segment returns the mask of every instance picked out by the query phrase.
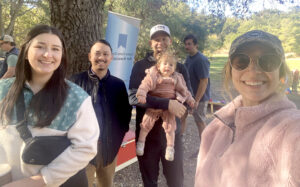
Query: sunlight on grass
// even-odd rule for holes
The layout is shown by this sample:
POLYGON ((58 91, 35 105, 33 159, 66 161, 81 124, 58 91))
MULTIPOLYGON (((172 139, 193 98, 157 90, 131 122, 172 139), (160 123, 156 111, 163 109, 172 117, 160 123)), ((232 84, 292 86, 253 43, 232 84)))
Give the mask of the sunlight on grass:
POLYGON ((215 56, 214 54, 214 57, 210 57, 209 59, 211 63, 210 66, 210 76, 212 80, 221 80, 222 78, 222 71, 227 60, 227 57, 223 55, 224 56, 215 56))
POLYGON ((291 59, 286 59, 287 65, 289 66, 290 70, 292 70, 296 69, 300 70, 300 58, 289 58, 291 59))

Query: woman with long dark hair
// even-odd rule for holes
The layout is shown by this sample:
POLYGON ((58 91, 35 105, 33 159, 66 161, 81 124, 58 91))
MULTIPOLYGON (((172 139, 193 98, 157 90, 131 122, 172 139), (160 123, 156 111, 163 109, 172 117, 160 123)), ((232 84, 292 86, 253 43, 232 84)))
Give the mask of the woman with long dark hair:
POLYGON ((87 165, 89 161, 95 156, 97 149, 97 143, 99 132, 97 120, 92 105, 90 97, 79 87, 69 81, 65 80, 67 67, 67 53, 65 43, 62 35, 56 28, 46 25, 38 25, 29 32, 21 49, 16 68, 16 77, 0 81, 0 152, 0 164, 8 164, 11 168, 12 180, 14 181, 5 186, 58 186, 64 183, 65 181, 87 165), (70 141, 70 145, 53 160, 49 164, 45 165, 33 164, 25 163, 22 158, 26 144, 19 131, 16 127, 20 124, 20 119, 26 121, 26 125, 33 137, 44 136, 66 136, 70 141))

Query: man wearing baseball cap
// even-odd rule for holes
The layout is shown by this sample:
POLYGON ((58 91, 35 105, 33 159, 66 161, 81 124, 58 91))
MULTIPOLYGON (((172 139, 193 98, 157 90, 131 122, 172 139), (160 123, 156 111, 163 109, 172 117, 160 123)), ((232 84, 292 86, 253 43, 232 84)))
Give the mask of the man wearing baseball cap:
MULTIPOLYGON (((168 186, 173 187, 183 187, 183 150, 180 132, 180 122, 179 118, 183 116, 186 110, 185 106, 176 100, 156 97, 147 95, 146 104, 138 103, 136 96, 137 89, 146 75, 145 70, 156 64, 156 58, 160 53, 166 51, 172 44, 170 29, 165 25, 159 24, 152 27, 150 31, 150 38, 149 45, 153 51, 146 54, 145 58, 135 63, 132 70, 129 86, 129 100, 130 104, 136 106, 136 139, 137 141, 140 129, 140 124, 145 113, 146 108, 150 108, 168 110, 176 116, 177 128, 175 138, 175 147, 174 145, 175 152, 173 161, 166 161, 165 156, 166 138, 164 130, 162 127, 162 120, 158 119, 148 135, 145 143, 144 154, 143 156, 138 156, 139 165, 143 181, 145 187, 156 187, 159 173, 159 162, 162 161, 163 173, 166 179, 168 186)), ((177 65, 176 71, 183 75, 189 89, 191 91, 189 76, 187 71, 183 64, 179 63, 177 65)))
POLYGON ((0 39, 0 46, 2 50, 6 52, 4 60, 1 64, 0 67, 0 77, 1 79, 5 78, 9 78, 14 76, 15 74, 15 68, 17 63, 19 51, 15 46, 15 44, 13 38, 9 35, 3 35, 0 39))

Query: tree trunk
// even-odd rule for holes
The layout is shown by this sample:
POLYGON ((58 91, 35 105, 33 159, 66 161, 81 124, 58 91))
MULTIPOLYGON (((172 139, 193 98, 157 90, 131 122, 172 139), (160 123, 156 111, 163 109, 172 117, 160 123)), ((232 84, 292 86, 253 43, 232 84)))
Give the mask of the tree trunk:
POLYGON ((2 3, 0 0, 0 35, 1 37, 4 33, 3 17, 2 16, 2 3))
POLYGON ((102 34, 101 31, 103 18, 102 13, 104 6, 105 0, 49 0, 50 7, 51 13, 51 21, 52 25, 58 28, 64 35, 69 55, 68 74, 73 74, 82 71, 87 70, 90 64, 88 60, 88 53, 92 44, 97 40, 101 39, 102 34))
POLYGON ((10 16, 10 20, 8 25, 6 29, 4 29, 4 33, 7 34, 11 35, 12 37, 14 34, 14 30, 15 22, 18 16, 19 12, 21 9, 24 3, 24 0, 16 0, 14 1, 10 1, 10 13, 9 11, 10 16))

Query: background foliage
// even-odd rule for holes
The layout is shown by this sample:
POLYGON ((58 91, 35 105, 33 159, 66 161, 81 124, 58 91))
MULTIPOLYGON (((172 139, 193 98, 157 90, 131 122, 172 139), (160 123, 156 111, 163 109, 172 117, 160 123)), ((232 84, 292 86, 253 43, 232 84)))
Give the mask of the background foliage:
MULTIPOLYGON (((141 59, 149 48, 149 31, 152 26, 159 23, 165 24, 169 26, 172 34, 173 46, 180 58, 184 59, 186 55, 184 49, 182 41, 185 35, 192 33, 198 38, 199 44, 199 50, 208 55, 215 53, 226 53, 233 39, 244 32, 255 29, 264 30, 276 35, 283 41, 283 45, 286 53, 292 57, 300 55, 300 7, 296 6, 288 11, 284 12, 277 10, 265 10, 253 13, 249 10, 249 6, 254 0, 221 0, 207 0, 208 6, 207 11, 199 11, 203 1, 173 0, 106 0, 105 7, 102 11, 104 17, 104 21, 102 25, 102 33, 105 33, 107 13, 107 11, 117 12, 126 15, 136 17, 142 19, 137 49, 136 59, 141 59), (225 12, 226 7, 230 7, 232 14, 226 17, 225 12)), ((50 24, 49 2, 45 0, 0 0, 0 34, 9 34, 15 37, 17 45, 20 45, 29 29, 33 26, 41 23, 50 24)), ((285 0, 289 3, 294 2, 290 0, 285 0)), ((285 1, 277 0, 283 3, 285 1)))

